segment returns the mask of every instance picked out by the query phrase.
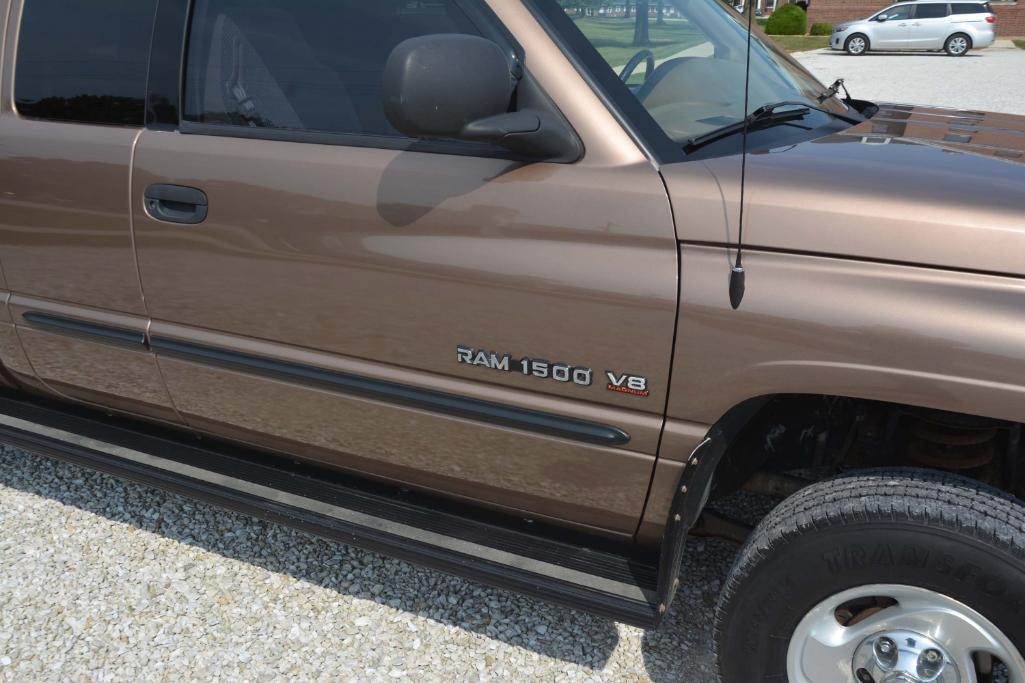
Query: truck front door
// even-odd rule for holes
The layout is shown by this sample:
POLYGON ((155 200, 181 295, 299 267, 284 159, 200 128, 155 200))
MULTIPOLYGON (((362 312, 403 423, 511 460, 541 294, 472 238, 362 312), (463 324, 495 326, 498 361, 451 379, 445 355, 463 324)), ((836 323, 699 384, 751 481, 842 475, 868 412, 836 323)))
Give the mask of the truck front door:
POLYGON ((519 2, 494 4, 520 39, 517 45, 484 3, 339 0, 321 3, 196 0, 186 61, 182 125, 178 131, 146 130, 136 146, 133 207, 140 271, 151 317, 151 340, 175 402, 191 426, 335 466, 509 509, 631 536, 636 528, 649 483, 663 417, 677 298, 677 255, 672 215, 658 173, 519 2), (400 40, 430 33, 482 34, 521 54, 530 77, 546 88, 580 135, 587 152, 576 163, 525 163, 487 146, 402 139, 384 117, 379 85, 385 60, 400 40))

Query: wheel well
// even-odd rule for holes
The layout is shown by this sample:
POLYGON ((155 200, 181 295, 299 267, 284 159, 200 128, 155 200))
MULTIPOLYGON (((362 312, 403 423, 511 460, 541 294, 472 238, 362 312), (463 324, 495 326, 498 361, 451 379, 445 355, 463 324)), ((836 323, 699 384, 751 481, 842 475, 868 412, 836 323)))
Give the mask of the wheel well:
POLYGON ((845 39, 844 44, 845 47, 852 38, 859 36, 863 38, 866 44, 866 49, 871 47, 871 41, 867 34, 860 32, 856 32, 851 34, 845 39))
POLYGON ((714 474, 712 495, 715 499, 734 492, 765 476, 805 471, 814 479, 850 470, 880 467, 909 466, 957 473, 985 482, 1025 500, 1025 462, 1021 423, 886 402, 822 395, 777 395, 764 402, 732 437, 714 474))

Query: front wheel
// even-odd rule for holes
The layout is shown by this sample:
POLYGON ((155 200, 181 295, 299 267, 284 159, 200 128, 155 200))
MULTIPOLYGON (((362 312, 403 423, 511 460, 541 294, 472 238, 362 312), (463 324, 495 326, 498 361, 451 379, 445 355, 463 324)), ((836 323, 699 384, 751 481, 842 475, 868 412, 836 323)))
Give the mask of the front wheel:
POLYGON ((962 56, 966 54, 971 47, 971 42, 968 36, 964 34, 954 34, 947 39, 944 45, 944 49, 949 56, 962 56))
POLYGON ((847 39, 845 43, 845 49, 848 54, 858 56, 865 54, 869 48, 869 42, 867 36, 860 34, 854 34, 847 39))
POLYGON ((1025 504, 973 480, 934 472, 903 470, 866 472, 811 486, 786 500, 761 523, 739 555, 722 594, 716 616, 717 666, 723 683, 779 682, 800 683, 988 683, 995 680, 1025 683, 1025 504))

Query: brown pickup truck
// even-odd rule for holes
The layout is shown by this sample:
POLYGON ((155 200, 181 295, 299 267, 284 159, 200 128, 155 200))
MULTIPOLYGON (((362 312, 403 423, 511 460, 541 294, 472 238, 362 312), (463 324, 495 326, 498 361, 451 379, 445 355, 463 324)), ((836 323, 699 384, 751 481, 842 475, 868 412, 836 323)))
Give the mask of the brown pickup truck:
POLYGON ((620 17, 614 3, 528 0, 0 0, 3 66, 0 93, 0 440, 419 563, 635 624, 655 627, 672 603, 687 533, 744 532, 706 505, 744 488, 784 499, 746 539, 716 610, 718 674, 726 683, 958 683, 1025 680, 1025 117, 872 103, 826 88, 756 30, 749 45, 746 19, 716 0, 637 2, 639 15, 620 17))

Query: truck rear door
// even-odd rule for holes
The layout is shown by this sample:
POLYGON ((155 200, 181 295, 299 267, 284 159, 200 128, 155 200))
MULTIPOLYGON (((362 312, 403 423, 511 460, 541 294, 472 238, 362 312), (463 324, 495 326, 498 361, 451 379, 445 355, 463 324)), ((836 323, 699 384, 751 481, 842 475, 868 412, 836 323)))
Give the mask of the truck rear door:
POLYGON ((145 347, 146 311, 136 269, 129 208, 131 154, 144 122, 144 99, 150 43, 156 0, 112 0, 101 3, 77 0, 13 0, 10 8, 4 54, 4 85, 0 109, 0 252, 13 322, 35 375, 55 394, 173 422, 178 421, 152 355, 145 347))

